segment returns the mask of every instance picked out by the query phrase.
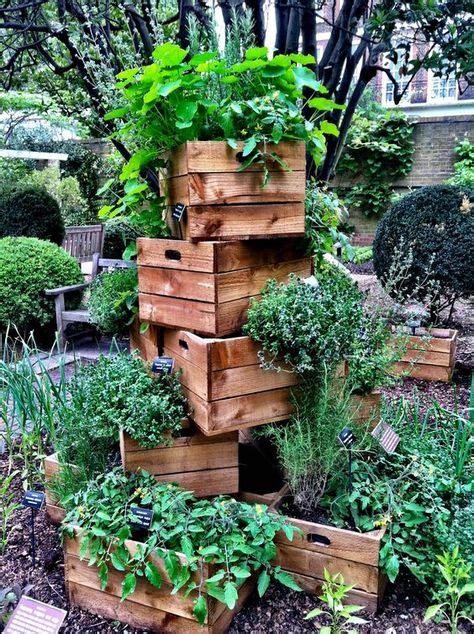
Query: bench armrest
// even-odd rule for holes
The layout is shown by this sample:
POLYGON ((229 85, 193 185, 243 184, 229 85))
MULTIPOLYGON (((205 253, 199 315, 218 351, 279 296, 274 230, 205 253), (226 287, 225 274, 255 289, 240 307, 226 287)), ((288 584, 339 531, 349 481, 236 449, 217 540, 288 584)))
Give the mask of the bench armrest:
POLYGON ((62 287, 52 289, 48 289, 44 291, 47 296, 54 296, 85 289, 89 286, 89 282, 84 283, 62 287))

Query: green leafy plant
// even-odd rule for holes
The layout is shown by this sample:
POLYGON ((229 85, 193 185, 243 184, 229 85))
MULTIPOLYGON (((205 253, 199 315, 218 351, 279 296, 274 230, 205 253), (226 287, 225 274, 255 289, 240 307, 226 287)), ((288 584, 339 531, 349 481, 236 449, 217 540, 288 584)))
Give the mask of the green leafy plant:
POLYGON ((310 243, 310 252, 314 257, 316 268, 320 269, 324 261, 324 254, 333 252, 335 243, 339 243, 342 247, 344 256, 351 260, 354 252, 345 234, 340 230, 340 226, 349 215, 344 204, 333 191, 325 187, 320 187, 312 178, 306 188, 305 214, 306 222, 306 235, 310 243))
MULTIPOLYGON (((24 333, 34 329, 51 327, 54 320, 54 302, 43 293, 46 289, 82 283, 84 279, 77 261, 55 244, 34 238, 10 237, 0 240, 0 330, 5 331, 10 323, 15 325, 20 331, 24 333)), ((74 308, 79 304, 80 295, 76 294, 68 299, 67 307, 74 308)))
POLYGON ((43 187, 16 184, 8 186, 3 185, 0 194, 0 238, 8 236, 20 236, 33 237, 45 240, 50 240, 60 246, 65 234, 63 221, 58 203, 43 187))
POLYGON ((429 301, 430 316, 433 322, 444 308, 452 307, 457 299, 470 296, 474 291, 474 264, 471 258, 466 258, 474 241, 474 225, 472 218, 474 191, 447 185, 426 186, 405 196, 392 206, 379 223, 373 246, 375 271, 381 283, 396 301, 405 300, 429 301), (397 261, 405 261, 403 274, 395 286, 389 284, 392 268, 397 261))
POLYGON ((448 179, 447 183, 453 185, 470 189, 474 189, 474 146, 466 135, 455 147, 454 151, 460 160, 454 164, 454 176, 448 179))
POLYGON ((414 151, 413 124, 404 112, 377 107, 371 104, 369 108, 362 109, 354 115, 341 158, 338 165, 338 174, 349 174, 361 181, 351 187, 344 195, 348 208, 358 208, 365 216, 380 216, 386 211, 392 197, 391 183, 411 172, 414 151))
POLYGON ((198 500, 175 485, 156 482, 154 478, 145 472, 125 475, 119 467, 89 483, 86 488, 65 502, 67 511, 63 529, 67 535, 73 536, 75 527, 81 530, 80 558, 89 557, 89 565, 96 565, 103 589, 107 584, 109 566, 123 573, 122 601, 134 592, 139 577, 146 578, 155 588, 161 588, 164 581, 171 584, 173 594, 179 591, 194 597, 194 616, 202 624, 208 611, 204 594, 214 597, 232 610, 238 599, 239 587, 253 574, 259 571, 258 588, 260 596, 264 595, 272 577, 293 589, 300 589, 290 575, 271 564, 277 552, 273 541, 277 532, 283 530, 288 538, 292 539, 294 528, 279 515, 268 511, 265 506, 242 503, 226 497, 198 500), (126 540, 133 537, 130 525, 130 507, 133 503, 153 509, 153 520, 149 531, 133 555, 127 547, 126 540), (213 565, 214 575, 205 579, 204 569, 207 564, 213 565), (166 576, 161 573, 155 563, 156 559, 163 560, 166 576))
POLYGON ((459 542, 462 556, 470 563, 474 563, 474 547, 469 536, 471 522, 469 516, 472 511, 472 452, 474 444, 472 437, 472 423, 457 412, 450 412, 435 402, 428 409, 422 408, 415 394, 413 402, 403 399, 396 404, 386 404, 382 414, 383 420, 391 424, 401 439, 395 453, 387 454, 370 436, 366 436, 366 443, 358 448, 353 463, 353 493, 347 493, 347 478, 343 472, 335 474, 327 484, 327 495, 321 503, 341 526, 352 520, 359 530, 368 531, 380 527, 386 527, 379 562, 392 582, 396 579, 402 565, 426 585, 430 593, 435 595, 440 588, 440 579, 434 555, 459 542))
POLYGON ((354 634, 358 631, 350 627, 352 625, 362 625, 368 622, 354 614, 364 609, 363 607, 354 605, 347 605, 344 602, 353 586, 345 586, 343 577, 340 572, 333 575, 325 568, 324 571, 324 581, 322 585, 322 594, 318 598, 328 606, 327 610, 316 608, 308 613, 304 619, 312 619, 321 616, 327 617, 331 624, 327 626, 320 626, 320 634, 354 634))
POLYGON ((10 615, 9 613, 13 610, 23 594, 28 595, 33 589, 33 585, 29 584, 23 587, 17 584, 9 587, 0 587, 0 625, 7 623, 10 615))
POLYGON ((118 269, 109 272, 105 271, 94 279, 90 287, 90 296, 88 302, 91 323, 95 324, 102 333, 113 336, 126 334, 138 311, 138 278, 136 268, 118 269))
POLYGON ((125 218, 123 219, 118 217, 105 221, 105 230, 103 254, 105 258, 120 259, 124 258, 124 252, 127 246, 131 243, 135 243, 140 234, 139 229, 135 227, 125 218))
POLYGON ((353 246, 351 255, 343 253, 342 256, 343 261, 348 262, 350 261, 356 264, 361 264, 372 260, 373 256, 373 251, 372 247, 368 246, 353 246))
POLYGON ((248 312, 248 321, 243 331, 262 345, 262 350, 259 354, 264 367, 309 374, 320 371, 324 365, 336 365, 350 353, 354 339, 362 321, 361 293, 346 275, 334 269, 324 271, 317 282, 317 286, 305 283, 290 275, 289 284, 277 284, 274 280, 270 280, 262 292, 262 300, 252 302, 248 312))
POLYGON ((0 481, 0 554, 4 552, 8 543, 9 531, 9 523, 15 512, 21 505, 15 501, 16 497, 16 492, 11 490, 12 485, 19 472, 14 470, 0 481))
POLYGON ((437 555, 439 571, 447 584, 440 593, 444 601, 440 603, 432 605, 427 609, 424 618, 424 622, 428 622, 440 613, 444 616, 450 627, 451 634, 456 634, 458 631, 458 622, 462 619, 466 619, 473 622, 461 608, 461 601, 469 595, 474 593, 474 584, 471 573, 472 565, 465 562, 459 553, 459 549, 456 545, 452 552, 446 552, 441 555, 437 555))
POLYGON ((163 231, 161 215, 163 201, 149 189, 150 172, 164 166, 165 153, 188 140, 225 140, 234 150, 239 148, 238 141, 242 141, 242 170, 256 163, 262 169, 262 186, 270 177, 269 165, 279 165, 281 169, 288 169, 278 154, 278 142, 292 140, 304 140, 314 162, 318 165, 324 153, 325 143, 324 134, 338 135, 337 126, 326 121, 317 122, 321 115, 335 108, 345 108, 322 96, 328 92, 309 67, 316 62, 311 55, 277 55, 270 60, 266 47, 248 49, 242 62, 230 63, 216 51, 196 54, 189 58, 187 51, 174 44, 166 43, 156 48, 153 54, 153 63, 142 68, 133 68, 119 73, 119 86, 123 91, 125 105, 109 113, 105 119, 121 118, 124 122, 119 136, 131 142, 139 147, 124 167, 120 177, 124 184, 124 195, 114 204, 102 208, 101 215, 111 217, 126 213, 152 232, 163 231))

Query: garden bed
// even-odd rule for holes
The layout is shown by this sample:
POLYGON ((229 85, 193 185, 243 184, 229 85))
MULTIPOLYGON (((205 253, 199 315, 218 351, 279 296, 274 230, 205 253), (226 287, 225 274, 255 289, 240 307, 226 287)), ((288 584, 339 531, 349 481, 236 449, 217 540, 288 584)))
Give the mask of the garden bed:
POLYGON ((400 360, 393 368, 394 374, 410 376, 417 379, 441 381, 450 381, 452 377, 456 360, 457 338, 457 330, 436 328, 426 329, 420 328, 417 335, 407 336, 406 350, 400 360))

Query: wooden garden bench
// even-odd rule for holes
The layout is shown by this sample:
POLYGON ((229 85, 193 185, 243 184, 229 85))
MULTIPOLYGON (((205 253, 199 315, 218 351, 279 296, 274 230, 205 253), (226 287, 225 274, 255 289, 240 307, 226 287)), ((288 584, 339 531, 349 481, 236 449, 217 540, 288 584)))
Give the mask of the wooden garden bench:
POLYGON ((55 304, 56 324, 56 328, 58 335, 60 348, 63 350, 66 342, 66 336, 65 332, 68 324, 73 323, 90 323, 90 314, 87 308, 72 310, 66 310, 65 305, 65 294, 86 289, 94 278, 101 272, 113 270, 119 268, 131 268, 135 266, 134 262, 117 259, 111 259, 101 258, 99 253, 94 253, 92 259, 92 269, 90 281, 84 283, 51 289, 45 291, 46 296, 54 297, 55 304))
POLYGON ((83 262, 90 261, 95 253, 99 253, 102 257, 105 233, 104 230, 104 224, 96 224, 98 225, 76 226, 66 227, 64 240, 63 241, 62 248, 79 262, 83 262))

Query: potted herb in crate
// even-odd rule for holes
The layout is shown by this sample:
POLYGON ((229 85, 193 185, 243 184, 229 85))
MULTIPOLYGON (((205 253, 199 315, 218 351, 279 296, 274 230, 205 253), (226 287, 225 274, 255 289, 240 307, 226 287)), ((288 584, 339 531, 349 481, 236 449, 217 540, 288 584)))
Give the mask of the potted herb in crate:
POLYGON ((92 481, 70 501, 64 524, 66 581, 71 603, 109 618, 115 618, 134 627, 159 629, 164 632, 225 632, 234 614, 239 610, 257 582, 260 596, 264 594, 272 577, 293 589, 299 589, 290 575, 272 564, 276 550, 273 541, 277 532, 283 530, 290 540, 295 529, 284 519, 261 506, 242 503, 226 497, 198 501, 190 494, 174 485, 158 483, 148 474, 141 473, 125 476, 119 468, 92 481), (136 506, 149 511, 146 529, 136 530, 136 506))
POLYGON ((179 237, 194 240, 226 240, 300 236, 304 235, 305 163, 306 150, 317 165, 324 153, 325 134, 338 135, 337 127, 327 122, 318 122, 319 112, 343 107, 324 97, 327 91, 310 68, 316 61, 311 55, 277 55, 271 59, 265 47, 248 49, 240 62, 230 63, 217 51, 189 56, 187 51, 169 42, 155 48, 153 64, 120 72, 118 87, 123 90, 123 106, 108 114, 107 119, 118 118, 123 121, 121 135, 132 140, 139 148, 122 170, 121 179, 125 184, 125 194, 116 204, 102 209, 101 215, 130 214, 145 226, 154 217, 154 236, 164 228, 158 222, 164 207, 172 231, 179 237), (161 198, 157 197, 156 181, 159 174, 161 198))

